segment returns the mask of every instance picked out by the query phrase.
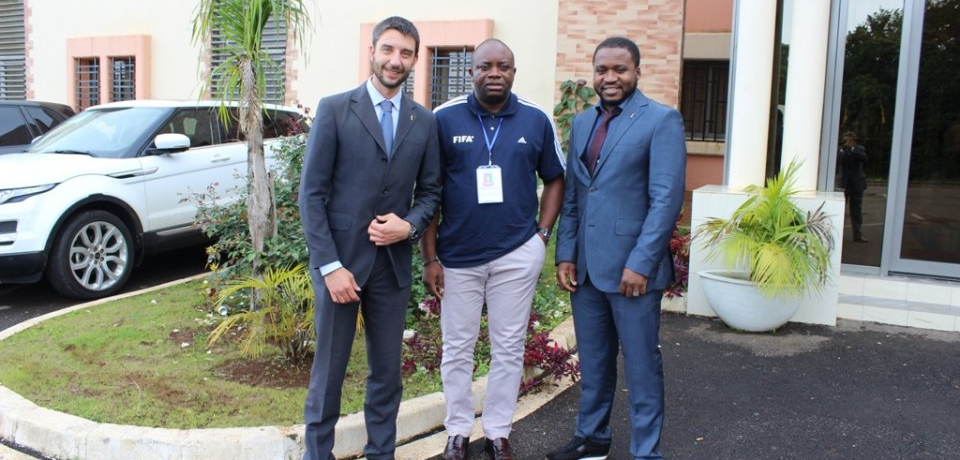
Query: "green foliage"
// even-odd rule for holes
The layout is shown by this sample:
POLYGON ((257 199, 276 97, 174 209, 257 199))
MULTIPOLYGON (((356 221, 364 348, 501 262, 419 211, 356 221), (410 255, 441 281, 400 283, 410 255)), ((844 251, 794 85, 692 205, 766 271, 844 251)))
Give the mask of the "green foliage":
POLYGON ((770 297, 781 295, 799 297, 810 287, 816 290, 821 290, 828 279, 831 252, 834 242, 831 222, 820 206, 815 212, 805 214, 791 199, 796 193, 794 187, 799 164, 794 161, 787 169, 768 181, 766 187, 751 186, 746 189, 751 195, 728 219, 711 218, 695 231, 694 239, 708 250, 707 259, 719 257, 730 268, 749 266, 749 276, 763 295, 770 297))
POLYGON ((215 328, 208 338, 208 346, 212 346, 229 332, 239 329, 240 351, 244 357, 257 358, 263 355, 268 344, 281 347, 285 358, 293 362, 303 362, 307 356, 309 345, 314 339, 314 294, 310 277, 303 264, 295 266, 276 269, 268 267, 261 277, 251 277, 227 281, 217 295, 217 307, 232 308, 231 300, 235 294, 259 290, 261 297, 260 308, 230 315, 215 328))
POLYGON ((565 152, 569 150, 569 139, 572 121, 576 114, 584 110, 593 104, 592 100, 597 95, 592 87, 588 86, 586 80, 581 79, 575 82, 571 80, 564 81, 560 87, 560 102, 555 105, 553 112, 557 127, 561 135, 561 144, 565 152))
MULTIPOLYGON (((282 22, 292 33, 294 47, 298 49, 304 42, 305 33, 310 27, 310 20, 303 0, 201 0, 192 23, 192 38, 195 43, 201 43, 205 49, 211 46, 210 37, 215 30, 223 40, 216 52, 225 57, 224 61, 213 69, 204 84, 204 92, 210 88, 212 82, 216 82, 217 93, 212 96, 223 102, 238 99, 253 102, 257 105, 249 108, 259 114, 262 96, 266 94, 266 78, 272 70, 277 70, 279 66, 262 47, 262 38, 268 22, 271 18, 282 22), (246 68, 251 68, 254 81, 244 80, 246 68)), ((255 132, 263 127, 245 126, 244 133, 255 132)), ((225 120, 229 115, 225 105, 221 105, 221 115, 225 120)))
MULTIPOLYGON (((292 266, 308 263, 305 237, 301 227, 298 208, 299 182, 302 168, 306 137, 302 136, 283 138, 276 141, 274 152, 276 163, 273 173, 277 215, 278 234, 267 239, 261 258, 263 266, 272 267, 292 266)), ((254 252, 246 219, 246 188, 241 188, 227 192, 240 196, 229 205, 222 205, 212 187, 205 194, 194 194, 193 199, 198 202, 198 211, 195 223, 209 236, 216 240, 208 250, 209 266, 215 270, 225 270, 228 274, 238 268, 242 273, 248 271, 254 258, 254 252)))

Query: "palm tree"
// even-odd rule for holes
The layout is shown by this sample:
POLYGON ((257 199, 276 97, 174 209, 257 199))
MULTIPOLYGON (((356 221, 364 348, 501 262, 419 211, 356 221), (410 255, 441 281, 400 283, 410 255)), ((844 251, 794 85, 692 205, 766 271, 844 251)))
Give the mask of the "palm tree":
MULTIPOLYGON (((204 92, 216 81, 214 98, 220 101, 220 116, 226 120, 230 115, 226 101, 239 99, 239 128, 247 142, 248 156, 247 221, 254 251, 253 274, 259 277, 263 271, 259 261, 266 240, 277 233, 275 201, 272 184, 265 163, 262 131, 263 127, 262 99, 266 91, 267 70, 277 65, 262 48, 262 37, 270 17, 283 21, 292 37, 295 46, 303 43, 304 33, 311 26, 303 0, 201 0, 193 21, 192 40, 200 43, 204 53, 211 52, 211 38, 214 31, 221 35, 225 44, 216 50, 227 58, 213 69, 204 83, 204 92)), ((254 309, 258 302, 254 299, 254 309)))

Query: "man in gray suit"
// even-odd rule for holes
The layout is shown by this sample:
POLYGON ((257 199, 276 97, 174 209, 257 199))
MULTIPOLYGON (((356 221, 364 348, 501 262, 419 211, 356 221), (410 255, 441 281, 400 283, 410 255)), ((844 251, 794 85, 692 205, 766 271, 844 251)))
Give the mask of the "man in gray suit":
POLYGON ((370 53, 372 77, 356 89, 322 99, 316 111, 305 154, 300 201, 301 218, 308 245, 315 298, 316 345, 305 409, 305 460, 333 460, 334 428, 340 414, 341 391, 359 312, 364 320, 368 366, 364 413, 368 436, 364 455, 370 460, 393 459, 396 441, 396 421, 402 390, 400 369, 402 338, 411 282, 412 245, 431 220, 439 204, 440 180, 439 149, 434 115, 402 93, 401 88, 418 57, 419 37, 416 27, 406 19, 391 16, 374 27, 370 53))
POLYGON ((594 86, 601 99, 596 106, 581 113, 573 120, 564 199, 556 249, 557 277, 560 288, 570 292, 582 374, 580 402, 574 439, 546 457, 550 460, 606 459, 611 440, 609 421, 616 390, 618 352, 622 350, 626 372, 631 430, 630 452, 635 459, 663 459, 658 449, 663 419, 663 375, 658 340, 661 297, 674 275, 669 243, 683 201, 686 157, 683 120, 677 111, 648 99, 637 89, 640 56, 638 46, 627 38, 611 37, 600 43, 593 54, 594 86))

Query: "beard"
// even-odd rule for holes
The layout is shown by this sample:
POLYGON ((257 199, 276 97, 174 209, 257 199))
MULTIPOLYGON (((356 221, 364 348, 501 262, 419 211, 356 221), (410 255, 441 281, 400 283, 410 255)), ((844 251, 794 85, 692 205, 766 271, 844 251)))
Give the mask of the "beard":
POLYGON ((637 89, 635 86, 624 90, 622 95, 619 99, 613 100, 607 99, 603 97, 602 92, 598 92, 598 96, 599 96, 603 105, 609 107, 613 107, 618 105, 627 99, 629 99, 632 95, 637 89))
POLYGON ((387 79, 384 74, 384 67, 376 65, 373 61, 371 64, 371 69, 376 79, 386 88, 394 89, 403 85, 409 76, 412 69, 406 69, 395 82, 387 79))

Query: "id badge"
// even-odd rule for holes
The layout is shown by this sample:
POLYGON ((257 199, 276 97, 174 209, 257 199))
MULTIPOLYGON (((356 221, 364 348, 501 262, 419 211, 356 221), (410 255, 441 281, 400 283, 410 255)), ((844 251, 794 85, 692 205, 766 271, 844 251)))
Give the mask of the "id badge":
POLYGON ((482 204, 489 203, 503 203, 503 193, 501 175, 501 167, 494 165, 487 166, 479 166, 476 172, 477 178, 477 187, 478 203, 482 204))

